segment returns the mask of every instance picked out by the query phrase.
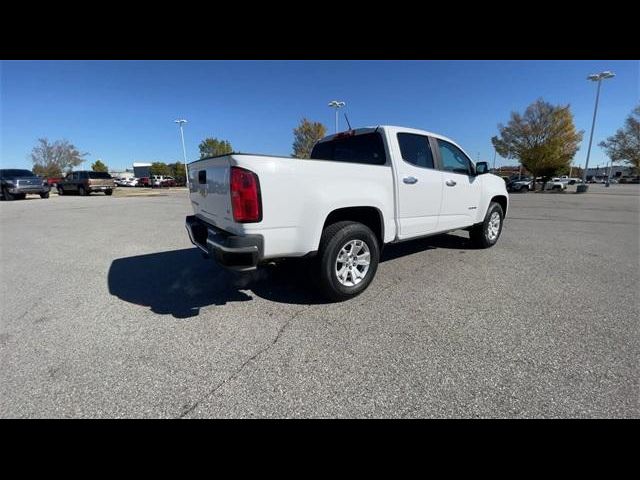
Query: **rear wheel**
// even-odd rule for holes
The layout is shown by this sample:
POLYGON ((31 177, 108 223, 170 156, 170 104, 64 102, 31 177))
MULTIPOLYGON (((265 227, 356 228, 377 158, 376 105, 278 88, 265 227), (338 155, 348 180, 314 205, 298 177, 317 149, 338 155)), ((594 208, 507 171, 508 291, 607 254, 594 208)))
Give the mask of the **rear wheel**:
POLYGON ((342 301, 356 296, 366 289, 375 275, 379 259, 379 248, 378 241, 371 229, 360 223, 348 221, 343 221, 328 226, 323 232, 320 243, 317 260, 319 269, 319 280, 322 293, 328 298, 334 301, 342 301))
POLYGON ((470 238, 473 244, 478 248, 488 248, 493 246, 497 241, 500 236, 502 229, 504 215, 501 205, 495 202, 491 202, 488 209, 484 220, 482 223, 471 228, 470 233, 470 238))
POLYGON ((111 190, 105 190, 105 195, 109 196, 112 195, 113 191, 111 190))
POLYGON ((46 193, 40 193, 40 197, 43 199, 45 199, 49 198, 50 193, 48 192, 44 192, 46 193))
POLYGON ((81 196, 85 196, 87 195, 87 191, 86 190, 83 186, 79 186, 78 190, 78 194, 81 196))
POLYGON ((63 196, 64 195, 64 191, 63 187, 58 186, 57 189, 58 194, 59 196, 63 196))

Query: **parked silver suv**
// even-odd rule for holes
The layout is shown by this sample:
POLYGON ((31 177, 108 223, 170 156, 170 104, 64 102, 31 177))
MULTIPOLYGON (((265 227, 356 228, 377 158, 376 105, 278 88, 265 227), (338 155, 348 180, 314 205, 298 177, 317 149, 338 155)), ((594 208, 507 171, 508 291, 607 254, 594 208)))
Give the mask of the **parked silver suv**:
POLYGON ((0 169, 0 194, 4 200, 24 199, 27 194, 38 194, 42 198, 49 198, 50 187, 45 179, 38 177, 29 170, 23 169, 0 169))

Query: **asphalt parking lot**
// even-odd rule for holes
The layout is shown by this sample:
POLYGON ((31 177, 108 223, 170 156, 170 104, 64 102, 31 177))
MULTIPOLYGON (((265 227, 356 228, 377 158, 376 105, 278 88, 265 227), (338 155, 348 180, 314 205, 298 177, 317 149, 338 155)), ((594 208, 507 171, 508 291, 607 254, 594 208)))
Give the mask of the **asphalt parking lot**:
POLYGON ((488 250, 471 250, 465 231, 388 247, 372 286, 355 300, 337 304, 324 304, 307 285, 307 270, 288 265, 247 275, 232 274, 203 259, 189 241, 182 222, 191 209, 184 190, 171 190, 152 197, 57 197, 0 203, 0 258, 1 290, 0 367, 1 417, 636 417, 640 416, 640 223, 640 189, 637 185, 591 186, 588 194, 512 194, 510 211, 498 246, 488 250))

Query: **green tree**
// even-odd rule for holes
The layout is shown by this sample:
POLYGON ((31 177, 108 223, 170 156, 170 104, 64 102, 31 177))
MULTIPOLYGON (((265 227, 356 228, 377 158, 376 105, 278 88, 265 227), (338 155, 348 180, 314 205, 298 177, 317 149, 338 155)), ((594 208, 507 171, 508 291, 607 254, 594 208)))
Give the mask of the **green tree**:
POLYGON ((303 117, 298 126, 293 131, 294 135, 293 150, 292 156, 298 158, 309 158, 313 147, 315 143, 326 135, 326 128, 321 122, 312 122, 303 117))
POLYGON ((108 172, 108 167, 99 159, 91 165, 92 170, 96 172, 108 172))
POLYGON ((182 162, 176 162, 169 165, 170 171, 172 172, 169 174, 177 180, 175 181, 186 182, 186 178, 185 167, 182 162))
POLYGON ((35 174, 47 177, 58 177, 62 175, 64 171, 70 171, 75 167, 84 162, 84 159, 89 153, 82 153, 72 144, 66 140, 58 140, 51 142, 46 138, 39 138, 30 155, 33 165, 33 170, 35 174))
POLYGON ((599 143, 599 146, 605 149, 606 154, 610 158, 612 162, 625 162, 630 164, 637 173, 640 169, 640 105, 638 105, 626 119, 623 128, 618 129, 614 135, 599 143))
POLYGON ((555 106, 540 99, 528 106, 523 115, 512 111, 510 120, 506 126, 498 124, 499 135, 492 137, 491 141, 499 155, 505 158, 513 158, 518 159, 525 169, 531 172, 534 179, 541 175, 543 182, 569 165, 577 152, 584 133, 576 130, 569 106, 555 106))
POLYGON ((199 144, 200 158, 204 158, 209 157, 227 154, 233 152, 232 146, 230 142, 226 140, 219 140, 213 137, 207 137, 199 144))
POLYGON ((171 175, 171 170, 169 166, 165 163, 163 162, 153 162, 149 169, 151 175, 158 175, 167 176, 171 175))

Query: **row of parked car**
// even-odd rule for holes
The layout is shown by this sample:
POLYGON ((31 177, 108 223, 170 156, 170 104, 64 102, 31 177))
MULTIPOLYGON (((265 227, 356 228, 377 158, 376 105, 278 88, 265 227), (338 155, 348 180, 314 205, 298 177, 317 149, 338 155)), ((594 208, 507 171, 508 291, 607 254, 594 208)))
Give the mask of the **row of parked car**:
MULTIPOLYGON (((525 193, 533 189, 533 178, 525 176, 514 175, 510 177, 503 177, 507 186, 508 192, 516 192, 525 193)), ((545 183, 545 190, 565 190, 568 185, 581 184, 583 179, 577 178, 573 178, 566 176, 556 177, 545 183)), ((619 179, 613 178, 609 180, 609 184, 640 183, 640 177, 623 177, 619 179)), ((597 184, 606 184, 608 180, 601 178, 592 178, 586 183, 597 184)), ((536 180, 536 185, 541 186, 543 182, 539 176, 536 180)))
MULTIPOLYGON (((528 176, 513 175, 513 176, 504 178, 508 192, 514 192, 525 193, 533 189, 534 183, 534 179, 528 176)), ((578 178, 572 178, 565 175, 565 176, 553 178, 545 183, 545 190, 565 190, 568 185, 572 185, 582 183, 582 180, 578 178)), ((538 177, 535 182, 537 185, 543 186, 542 178, 538 177)))
POLYGON ((54 187, 59 195, 76 194, 83 196, 96 192, 101 192, 108 196, 112 195, 116 187, 114 179, 107 172, 81 171, 74 171, 61 178, 45 178, 35 175, 32 171, 25 169, 0 169, 0 194, 4 200, 11 200, 24 199, 29 194, 39 195, 43 199, 49 198, 50 192, 54 187))
POLYGON ((118 186, 125 187, 153 187, 151 188, 168 187, 183 186, 185 182, 180 182, 171 176, 153 175, 149 177, 134 178, 116 178, 114 183, 118 186))
POLYGON ((113 178, 108 172, 82 171, 74 171, 61 178, 45 178, 35 175, 32 171, 25 169, 0 169, 0 198, 7 200, 24 199, 27 194, 39 195, 43 199, 49 198, 51 189, 57 190, 58 195, 76 194, 83 196, 97 192, 101 192, 108 196, 112 194, 116 187, 149 187, 153 188, 183 186, 185 182, 180 182, 170 176, 153 175, 149 177, 135 178, 113 178))

